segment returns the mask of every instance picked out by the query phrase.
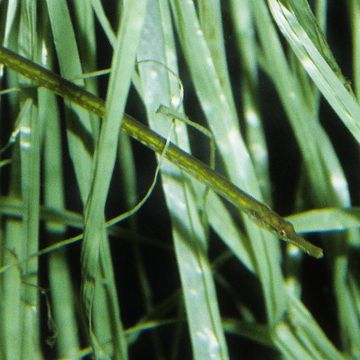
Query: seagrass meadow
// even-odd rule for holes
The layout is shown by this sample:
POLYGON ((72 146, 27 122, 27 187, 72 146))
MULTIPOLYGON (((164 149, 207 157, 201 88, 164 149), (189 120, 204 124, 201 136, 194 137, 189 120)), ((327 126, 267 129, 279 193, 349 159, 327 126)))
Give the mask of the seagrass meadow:
POLYGON ((314 359, 360 359, 360 170, 360 2, 315 0, 131 0, 44 0, 0 1, 0 359, 314 359))

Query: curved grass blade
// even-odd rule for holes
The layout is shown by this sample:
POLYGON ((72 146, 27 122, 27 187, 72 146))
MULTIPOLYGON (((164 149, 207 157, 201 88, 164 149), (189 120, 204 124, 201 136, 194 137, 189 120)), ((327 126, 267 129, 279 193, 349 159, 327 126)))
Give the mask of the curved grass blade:
POLYGON ((306 71, 335 111, 359 144, 360 142, 360 124, 358 120, 360 116, 360 108, 355 98, 344 79, 336 63, 332 58, 332 54, 322 43, 318 45, 313 39, 312 34, 305 31, 311 26, 304 27, 298 20, 295 12, 290 5, 288 9, 281 1, 275 0, 268 0, 270 9, 279 28, 288 41, 296 55, 306 71))

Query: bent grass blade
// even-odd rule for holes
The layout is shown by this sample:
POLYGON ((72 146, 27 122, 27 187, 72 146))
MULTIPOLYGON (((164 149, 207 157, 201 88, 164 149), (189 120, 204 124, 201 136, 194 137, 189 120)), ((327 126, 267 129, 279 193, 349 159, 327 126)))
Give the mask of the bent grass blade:
MULTIPOLYGON (((167 143, 165 139, 129 115, 125 114, 122 125, 122 130, 128 135, 137 140, 158 154, 162 154, 166 146, 168 146, 164 156, 168 160, 199 181, 210 187, 214 191, 244 212, 256 223, 282 239, 295 245, 311 256, 320 259, 323 255, 323 250, 304 239, 297 234, 292 224, 287 221, 268 207, 234 185, 207 165, 183 151, 175 145, 167 143)), ((92 112, 100 117, 104 117, 105 107, 105 101, 90 93, 58 75, 28 60, 5 48, 0 46, 0 63, 4 64, 23 76, 33 81, 36 85, 44 87, 65 98, 92 112)))

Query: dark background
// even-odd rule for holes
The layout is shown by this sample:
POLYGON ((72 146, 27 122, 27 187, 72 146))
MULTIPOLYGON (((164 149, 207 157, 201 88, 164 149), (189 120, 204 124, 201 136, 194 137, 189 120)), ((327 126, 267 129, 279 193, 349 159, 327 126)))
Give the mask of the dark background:
MULTIPOLYGON (((172 249, 171 224, 161 188, 159 183, 150 198, 136 216, 121 226, 127 231, 122 237, 110 237, 123 320, 125 327, 133 326, 146 312, 143 301, 144 296, 138 274, 139 257, 142 259, 144 271, 152 292, 152 303, 155 307, 177 292, 180 282, 174 253, 172 249)), ((301 168, 301 159, 283 110, 271 83, 264 73, 260 73, 260 87, 259 100, 264 121, 267 143, 270 150, 270 164, 274 209, 285 215, 291 213, 301 168)), ((303 277, 304 290, 303 295, 304 302, 333 343, 340 348, 340 336, 337 324, 335 302, 332 296, 331 277, 324 261, 318 262, 304 256, 303 277)), ((264 305, 261 300, 261 288, 257 280, 234 257, 230 259, 217 271, 231 286, 231 293, 225 289, 221 282, 217 284, 218 296, 222 315, 227 318, 239 318, 237 303, 241 302, 248 306, 260 322, 265 322, 264 305), (243 288, 249 289, 244 293, 243 288)), ((321 121, 330 136, 348 179, 354 204, 359 203, 358 184, 360 180, 360 174, 355 164, 359 162, 358 148, 353 138, 326 102, 322 99, 321 110, 321 121)), ((338 63, 347 79, 352 80, 351 43, 349 16, 343 1, 328 1, 328 41, 338 63)), ((157 343, 162 347, 165 360, 171 354, 175 329, 171 324, 156 329, 159 338, 154 340, 152 331, 145 332, 130 349, 130 358, 135 359, 150 358, 157 343)), ((142 198, 152 182, 156 167, 153 153, 140 144, 133 142, 137 176, 138 200, 142 198)), ((262 358, 271 359, 279 356, 274 351, 244 338, 232 335, 226 335, 231 358, 257 359, 262 358)), ((239 93, 241 82, 239 58, 233 37, 228 2, 224 1, 222 5, 228 61, 234 93, 239 93)), ((107 219, 129 209, 123 194, 126 190, 122 184, 120 170, 116 167, 111 186, 107 209, 107 219)), ((190 118, 204 124, 201 110, 188 76, 186 65, 180 62, 180 74, 185 90, 185 108, 190 118)), ((196 156, 208 162, 208 142, 194 130, 189 129, 196 156)), ((109 67, 112 51, 98 25, 98 43, 103 44, 98 59, 98 69, 109 67)), ((144 109, 136 93, 132 88, 126 111, 136 118, 145 121, 144 109)), ((67 205, 69 209, 81 211, 81 206, 75 184, 69 183, 67 189, 67 205)), ((191 348, 184 315, 184 326, 182 340, 178 347, 180 358, 191 359, 191 348)), ((210 231, 209 257, 213 259, 227 250, 217 236, 210 231)), ((80 274, 79 258, 80 246, 73 246, 67 250, 72 261, 74 273, 80 274)), ((174 301, 163 316, 170 319, 178 316, 178 302, 174 301)), ((9 173, 3 171, 1 179, 2 195, 6 194, 9 173)), ((105 77, 100 80, 99 93, 103 98, 106 94, 107 81, 105 77)), ((10 128, 2 121, 5 130, 1 135, 2 145, 6 142, 10 128)), ((76 179, 70 164, 67 168, 66 179, 76 179)), ((2 116, 6 115, 7 101, 5 97, 2 101, 2 116)), ((41 259, 41 266, 46 270, 46 259, 41 259)), ((47 288, 47 278, 43 275, 42 284, 47 288)), ((241 100, 237 104, 241 122, 241 100)), ((109 2, 108 14, 114 10, 109 2)), ((51 350, 44 344, 50 357, 51 350)), ((44 333, 48 329, 44 323, 44 333)), ((76 234, 69 231, 69 236, 76 234)))

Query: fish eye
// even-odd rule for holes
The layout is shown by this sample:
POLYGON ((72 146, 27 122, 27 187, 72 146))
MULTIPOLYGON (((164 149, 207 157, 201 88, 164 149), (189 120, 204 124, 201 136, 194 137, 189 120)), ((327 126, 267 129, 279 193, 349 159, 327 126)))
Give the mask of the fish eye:
POLYGON ((286 230, 282 229, 281 228, 278 232, 279 236, 283 238, 287 238, 287 234, 286 230))

